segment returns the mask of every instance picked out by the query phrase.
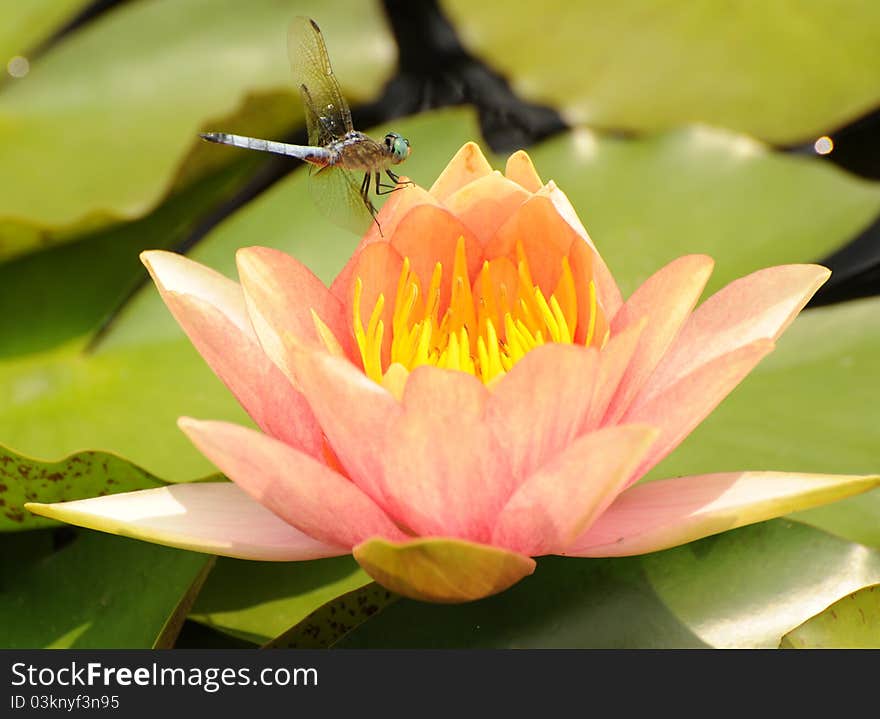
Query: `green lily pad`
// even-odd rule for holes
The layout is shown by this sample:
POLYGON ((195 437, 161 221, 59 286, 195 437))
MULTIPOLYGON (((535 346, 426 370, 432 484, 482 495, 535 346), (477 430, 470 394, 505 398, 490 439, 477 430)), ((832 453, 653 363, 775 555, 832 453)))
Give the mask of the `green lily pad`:
POLYGON ((46 462, 23 457, 0 445, 0 532, 35 529, 47 526, 57 526, 57 522, 30 513, 22 506, 27 502, 59 502, 164 486, 166 483, 125 460, 107 453, 91 451, 81 452, 56 462, 46 462))
POLYGON ((342 639, 337 648, 694 648, 698 647, 775 648, 783 635, 843 595, 876 581, 880 574, 880 553, 796 523, 774 520, 721 534, 680 547, 643 556, 611 559, 577 559, 553 557, 541 558, 534 574, 500 595, 466 605, 442 606, 402 599, 342 639))
MULTIPOLYGON (((120 219, 141 217, 166 196, 189 150, 199 142, 199 130, 238 111, 249 96, 275 95, 284 108, 280 125, 291 127, 303 117, 291 80, 286 48, 287 27, 294 14, 312 15, 322 24, 336 72, 352 103, 375 95, 389 72, 395 54, 378 8, 371 4, 330 4, 314 1, 292 4, 275 0, 164 0, 124 5, 73 34, 36 60, 26 81, 6 84, 0 92, 0 239, 0 258, 120 219)), ((217 157, 234 158, 236 150, 214 148, 217 157)))
POLYGON ((198 597, 188 618, 233 636, 259 644, 269 642, 299 623, 316 610, 341 595, 370 584, 371 580, 349 555, 336 558, 299 562, 258 562, 219 558, 216 566, 198 597))
POLYGON ((880 91, 876 79, 880 71, 876 28, 880 22, 880 6, 860 0, 844 0, 833 3, 719 3, 714 0, 696 0, 683 4, 641 0, 568 2, 564 0, 536 3, 469 2, 465 0, 444 0, 443 4, 465 45, 510 79, 515 89, 525 98, 559 108, 576 124, 649 132, 695 122, 732 128, 773 142, 786 143, 814 138, 874 107, 880 102, 880 91))
POLYGON ((880 649, 880 585, 871 585, 841 599, 784 636, 779 648, 804 649, 880 649))
POLYGON ((330 648, 359 625, 374 617, 400 597, 375 582, 368 584, 341 595, 319 607, 297 624, 281 635, 263 645, 262 649, 307 649, 330 648))
POLYGON ((144 268, 137 256, 142 249, 163 249, 179 245, 213 206, 225 200, 241 186, 255 166, 254 155, 248 155, 240 161, 193 184, 166 202, 145 218, 88 235, 77 241, 0 264, 0 307, 13 309, 0 314, 0 360, 21 355, 34 355, 69 342, 80 348, 144 276, 144 268))
MULTIPOLYGON (((785 333, 774 351, 750 374, 738 389, 687 438, 681 446, 651 472, 647 479, 701 473, 751 469, 866 474, 880 470, 880 389, 876 371, 880 342, 880 299, 874 298, 806 311, 785 333)), ((876 490, 823 507, 797 513, 794 517, 842 537, 880 547, 880 493, 876 490)))
POLYGON ((46 648, 108 649, 113 648, 152 648, 183 597, 211 558, 204 555, 182 551, 90 531, 78 531, 72 543, 22 570, 11 581, 0 586, 0 645, 7 649, 46 648))
POLYGON ((15 0, 0 0, 0 15, 3 19, 0 29, 0 71, 5 71, 6 64, 14 56, 27 56, 28 52, 50 36, 79 11, 89 4, 90 0, 30 0, 26 4, 15 0))
MULTIPOLYGON (((714 250, 720 255, 714 282, 718 285, 761 265, 810 260, 843 240, 880 206, 879 186, 857 181, 816 161, 774 156, 760 149, 742 153, 741 139, 722 132, 689 131, 645 141, 598 140, 602 149, 592 156, 576 158, 565 148, 580 141, 573 137, 557 139, 535 150, 538 170, 546 180, 555 177, 569 194, 623 287, 629 290, 673 256, 686 252, 714 250), (751 211, 750 203, 760 209, 761 222, 748 222, 748 244, 734 242, 751 211), (629 179, 618 176, 612 168, 628 162, 629 179), (765 200, 751 188, 762 185, 775 200, 765 200), (681 180, 677 183, 660 177, 663 166, 681 180), (718 245, 714 239, 725 228, 728 245, 718 245), (639 182, 640 167, 656 180, 639 182), (712 162, 700 160, 704 150, 715 158, 712 162), (693 207, 696 187, 702 206, 693 207), (810 223, 789 220, 808 215, 810 223)), ((76 345, 0 363, 0 439, 18 451, 43 457, 90 447, 116 452, 165 479, 186 480, 214 471, 177 429, 175 422, 180 415, 248 422, 243 412, 193 350, 150 285, 131 302, 93 353, 84 356, 76 345)), ((258 243, 283 249, 303 261, 329 282, 358 242, 356 238, 328 223, 311 203, 304 173, 296 171, 216 228, 190 256, 234 277, 234 249, 258 243)), ((398 122, 395 128, 413 140, 414 154, 404 167, 414 180, 428 186, 460 143, 476 135, 473 113, 455 109, 398 122)), ((821 395, 830 408, 844 404, 858 437, 873 437, 872 428, 862 421, 873 409, 848 390, 848 376, 835 371, 841 358, 826 354, 821 395)), ((872 473, 877 467, 851 467, 839 444, 828 440, 822 466, 741 465, 748 455, 736 449, 737 433, 727 433, 739 463, 723 469, 786 469, 834 473, 872 473)), ((815 375, 805 385, 792 380, 760 397, 765 403, 775 396, 809 398, 812 412, 821 414, 825 407, 815 399, 815 375)), ((778 441, 791 443, 801 424, 776 428, 778 441)), ((826 347, 836 331, 825 327, 823 334, 804 339, 826 347)), ((765 443, 774 443, 774 433, 762 432, 765 443)), ((801 423, 811 415, 800 413, 801 423)))

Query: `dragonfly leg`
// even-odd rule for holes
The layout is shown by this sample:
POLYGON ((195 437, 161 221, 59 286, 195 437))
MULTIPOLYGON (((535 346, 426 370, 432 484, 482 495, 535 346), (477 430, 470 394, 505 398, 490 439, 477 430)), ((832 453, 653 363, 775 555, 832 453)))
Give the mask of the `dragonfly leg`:
POLYGON ((403 182, 400 181, 399 176, 389 170, 386 170, 386 174, 390 177, 395 184, 393 185, 389 185, 381 182, 380 173, 375 173, 376 181, 376 194, 381 195, 388 194, 408 185, 412 185, 415 183, 410 180, 403 182))

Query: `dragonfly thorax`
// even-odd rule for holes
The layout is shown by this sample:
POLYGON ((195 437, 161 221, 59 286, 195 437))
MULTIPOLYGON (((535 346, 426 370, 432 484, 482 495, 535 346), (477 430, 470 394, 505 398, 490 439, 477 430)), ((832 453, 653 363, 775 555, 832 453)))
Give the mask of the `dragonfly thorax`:
POLYGON ((350 170, 369 172, 377 172, 382 171, 405 160, 410 150, 408 141, 400 136, 393 133, 388 134, 380 144, 365 134, 357 131, 350 131, 340 140, 330 143, 326 148, 331 154, 331 160, 329 164, 338 164, 350 170))

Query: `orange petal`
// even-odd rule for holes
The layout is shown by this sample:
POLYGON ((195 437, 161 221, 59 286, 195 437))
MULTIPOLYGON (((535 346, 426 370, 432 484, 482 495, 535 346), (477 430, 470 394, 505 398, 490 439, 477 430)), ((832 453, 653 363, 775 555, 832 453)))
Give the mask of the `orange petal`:
POLYGON ((506 164, 505 173, 506 177, 517 183, 526 190, 533 193, 539 191, 543 184, 528 154, 522 150, 518 150, 509 156, 506 164))
MULTIPOLYGON (((393 306, 402 267, 403 260, 399 253, 388 243, 374 243, 366 246, 351 258, 331 287, 331 292, 342 304, 350 338, 353 313, 354 289, 356 280, 360 278, 363 284, 363 291, 361 296, 360 315, 365 326, 373 312, 380 294, 384 296, 384 307, 380 317, 385 327, 382 344, 382 359, 383 367, 387 367, 390 361, 390 354, 392 335, 393 306)), ((359 354, 355 362, 361 363, 359 354)))
MULTIPOLYGON (((534 196, 522 204, 500 228, 486 249, 485 255, 490 258, 505 256, 516 262, 517 258, 516 249, 520 243, 525 252, 532 278, 546 296, 550 296, 555 288, 562 270, 562 257, 566 255, 573 242, 578 239, 576 234, 559 215, 548 198, 540 196, 534 196)), ((580 284, 580 278, 575 277, 576 284, 580 284)))
POLYGON ((763 269, 732 282, 701 304, 684 325, 677 339, 664 356, 636 403, 644 402, 701 365, 719 356, 758 339, 776 340, 830 275, 830 271, 818 265, 786 265, 763 269))
POLYGON ((676 447, 773 348, 774 344, 768 340, 758 340, 752 343, 721 356, 703 365, 645 403, 628 411, 621 421, 628 423, 644 423, 659 427, 662 433, 634 475, 633 482, 644 474, 676 447))
MULTIPOLYGON (((377 242, 388 242, 393 235, 399 222, 411 208, 422 204, 439 205, 438 201, 426 190, 415 184, 401 186, 392 192, 379 211, 377 219, 382 231, 374 222, 370 227, 362 239, 355 252, 361 250, 364 246, 377 242)), ((401 176, 401 182, 407 181, 407 177, 401 176)))
POLYGON ((325 431, 327 440, 349 477, 376 502, 382 505, 384 501, 381 479, 382 469, 381 460, 384 450, 387 427, 402 415, 403 411, 400 405, 388 391, 368 378, 358 369, 346 360, 319 352, 298 352, 293 355, 296 368, 304 393, 325 431))
POLYGON ((551 181, 540 190, 539 194, 548 197, 553 203, 557 211, 563 219, 576 233, 585 247, 580 247, 576 244, 572 246, 570 256, 574 270, 576 255, 581 254, 583 250, 589 249, 594 257, 591 262, 599 294, 604 310, 609 316, 613 316, 618 310, 622 303, 621 293, 611 273, 591 239, 566 195, 551 181))
POLYGON ((483 260, 481 246, 472 232, 454 215, 444 208, 422 205, 411 210, 400 223, 391 241, 391 245, 401 257, 409 257, 412 269, 419 278, 423 291, 427 291, 437 263, 441 263, 442 269, 440 300, 440 317, 449 304, 456 248, 459 238, 464 237, 469 279, 476 277, 483 260))
POLYGON ((313 313, 328 327, 349 357, 354 356, 343 306, 306 266, 284 252, 266 247, 240 248, 236 254, 237 266, 253 326, 267 354, 282 368, 288 367, 285 346, 291 343, 285 339, 288 334, 294 338, 294 343, 325 347, 316 329, 313 313))
POLYGON ((823 504, 867 491, 880 485, 879 476, 845 476, 767 472, 740 472, 675 478, 639 484, 623 492, 603 515, 565 551, 565 555, 592 557, 624 556, 657 551, 696 540, 703 537, 823 504))
POLYGON ((516 183, 506 178, 496 171, 482 177, 460 188, 445 199, 444 205, 467 226, 471 229, 483 247, 487 245, 498 229, 530 195, 516 183))
POLYGON ((507 457, 517 484, 525 480, 535 471, 571 443, 583 426, 594 389, 598 361, 596 350, 565 344, 547 344, 531 350, 504 376, 494 385, 485 410, 486 423, 490 426, 500 447, 507 457))
POLYGON ((534 571, 536 563, 531 558, 495 547, 454 539, 435 537, 396 543, 374 538, 354 548, 353 553, 357 561, 371 577, 390 590, 412 599, 442 603, 460 603, 480 599, 503 591, 534 571))
POLYGON ((243 559, 269 561, 299 561, 349 554, 350 549, 323 543, 299 531, 253 499, 235 484, 228 482, 196 482, 80 500, 50 504, 26 504, 26 508, 37 514, 79 526, 172 547, 243 559))
POLYGON ((472 181, 491 173, 492 169, 478 145, 473 142, 467 142, 456 154, 441 173, 430 189, 430 194, 439 201, 443 202, 455 191, 472 181))
POLYGON ((256 431, 229 423, 181 418, 178 424, 198 448, 225 474, 253 498, 300 531, 324 543, 348 548, 376 535, 397 539, 404 536, 383 511, 349 480, 304 454, 275 439, 256 431))
POLYGON ((241 288, 235 282, 185 257, 164 251, 151 251, 142 254, 142 259, 153 277, 163 299, 171 312, 210 367, 230 390, 261 429, 315 457, 322 456, 322 433, 305 399, 263 351, 251 326, 241 288))
POLYGON ((404 414, 385 428, 387 439, 382 456, 384 505, 389 514, 415 534, 453 536, 480 542, 488 541, 497 515, 513 488, 507 457, 500 450, 482 416, 488 393, 483 384, 470 374, 421 365, 411 372, 403 396, 404 414))
POLYGON ((711 273, 714 263, 710 257, 703 255, 689 255, 677 259, 666 265, 645 281, 627 301, 611 321, 612 336, 633 324, 647 320, 638 345, 603 420, 603 424, 613 424, 624 414, 634 398, 648 380, 666 351, 670 346, 695 305, 711 273))
POLYGON ((657 428, 640 425, 626 425, 607 428, 581 437, 532 475, 513 495, 500 514, 492 538, 492 543, 531 556, 560 552, 570 545, 608 506, 625 486, 628 479, 658 434, 657 428))

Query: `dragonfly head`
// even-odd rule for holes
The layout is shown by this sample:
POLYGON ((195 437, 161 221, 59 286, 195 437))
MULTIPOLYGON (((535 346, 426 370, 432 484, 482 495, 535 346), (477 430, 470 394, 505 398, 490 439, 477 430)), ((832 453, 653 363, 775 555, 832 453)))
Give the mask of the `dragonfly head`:
POLYGON ((387 151, 391 157, 394 164, 398 164, 407 159, 411 151, 411 148, 408 140, 397 133, 388 133, 383 140, 387 151))

